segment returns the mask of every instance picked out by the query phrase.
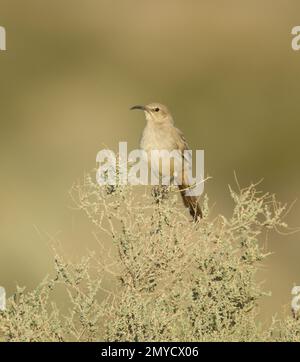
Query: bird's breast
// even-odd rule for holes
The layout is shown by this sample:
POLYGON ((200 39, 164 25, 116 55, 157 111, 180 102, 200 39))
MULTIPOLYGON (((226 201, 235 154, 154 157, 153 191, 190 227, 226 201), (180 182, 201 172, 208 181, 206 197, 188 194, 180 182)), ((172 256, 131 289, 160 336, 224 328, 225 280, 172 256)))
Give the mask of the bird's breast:
POLYGON ((159 127, 155 127, 148 125, 144 129, 140 145, 142 149, 146 151, 148 153, 152 151, 153 150, 165 150, 172 151, 174 148, 174 143, 173 139, 167 129, 159 127))

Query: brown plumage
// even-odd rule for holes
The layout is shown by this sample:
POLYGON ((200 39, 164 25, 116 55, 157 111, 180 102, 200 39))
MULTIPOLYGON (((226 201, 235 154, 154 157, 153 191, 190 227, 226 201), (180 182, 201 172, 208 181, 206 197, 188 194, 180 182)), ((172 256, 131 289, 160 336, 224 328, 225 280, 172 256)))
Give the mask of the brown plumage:
POLYGON ((189 187, 185 185, 178 185, 179 190, 182 197, 183 202, 186 208, 188 208, 191 216, 192 216, 194 221, 197 221, 203 217, 202 211, 198 201, 198 198, 195 196, 189 196, 185 195, 185 190, 189 187))
MULTIPOLYGON (((141 144, 141 148, 147 152, 149 161, 151 162, 151 151, 155 150, 180 151, 183 163, 182 161, 181 169, 171 164, 171 177, 178 177, 178 174, 181 174, 181 184, 178 186, 185 206, 189 211, 195 222, 202 218, 202 213, 197 196, 191 196, 186 194, 187 189, 191 187, 191 186, 188 180, 188 171, 191 167, 191 162, 183 157, 184 150, 188 150, 188 145, 181 131, 174 126, 173 118, 166 106, 158 103, 153 103, 146 106, 135 106, 131 109, 139 109, 145 112, 147 123, 142 135, 141 144)), ((160 166, 156 172, 162 177, 162 172, 160 166)))

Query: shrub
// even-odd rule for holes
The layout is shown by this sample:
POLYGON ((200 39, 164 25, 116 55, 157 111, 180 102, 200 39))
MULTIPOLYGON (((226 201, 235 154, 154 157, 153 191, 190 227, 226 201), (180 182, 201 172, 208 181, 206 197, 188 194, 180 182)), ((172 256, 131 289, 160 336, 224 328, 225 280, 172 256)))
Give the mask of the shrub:
POLYGON ((54 249, 55 276, 46 278, 35 290, 27 292, 24 288, 18 288, 16 292, 7 302, 7 310, 0 313, 0 339, 8 341, 182 341, 272 341, 300 341, 300 320, 289 315, 282 321, 274 320, 268 328, 264 328, 259 324, 258 301, 266 295, 255 275, 266 256, 261 246, 266 232, 288 227, 282 220, 286 209, 276 201, 274 196, 258 192, 255 185, 236 191, 229 189, 234 205, 231 217, 218 216, 212 219, 207 196, 203 201, 203 220, 198 223, 192 222, 178 200, 178 193, 175 188, 161 189, 151 195, 147 190, 138 190, 130 186, 112 186, 100 187, 91 175, 85 175, 83 181, 72 188, 71 195, 78 209, 83 210, 96 228, 99 250, 89 254, 78 263, 67 261, 54 249), (55 303, 54 290, 60 286, 68 294, 69 310, 66 314, 61 312, 55 303), (110 280, 110 287, 106 286, 105 280, 110 280))

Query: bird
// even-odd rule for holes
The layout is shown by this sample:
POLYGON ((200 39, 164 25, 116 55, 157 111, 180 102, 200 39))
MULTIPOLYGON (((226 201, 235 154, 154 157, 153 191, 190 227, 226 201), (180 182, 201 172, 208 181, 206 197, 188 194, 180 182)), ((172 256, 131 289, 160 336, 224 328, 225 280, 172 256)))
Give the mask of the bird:
MULTIPOLYGON (((173 168, 173 177, 179 174, 181 182, 177 184, 185 207, 188 209, 190 214, 195 222, 199 221, 203 216, 202 211, 196 196, 187 195, 187 190, 192 187, 191 183, 189 179, 187 170, 192 167, 191 160, 184 155, 184 151, 189 149, 187 142, 182 133, 174 124, 174 120, 171 113, 165 105, 158 103, 152 103, 147 105, 136 105, 130 108, 130 110, 140 110, 144 112, 146 120, 146 125, 143 131, 140 143, 141 149, 145 151, 148 157, 148 162, 151 158, 151 152, 155 150, 161 151, 166 150, 170 152, 175 151, 180 151, 179 155, 182 159, 180 170, 173 168)), ((157 172, 161 173, 161 167, 157 172)), ((172 166, 169 167, 172 171, 172 166)))

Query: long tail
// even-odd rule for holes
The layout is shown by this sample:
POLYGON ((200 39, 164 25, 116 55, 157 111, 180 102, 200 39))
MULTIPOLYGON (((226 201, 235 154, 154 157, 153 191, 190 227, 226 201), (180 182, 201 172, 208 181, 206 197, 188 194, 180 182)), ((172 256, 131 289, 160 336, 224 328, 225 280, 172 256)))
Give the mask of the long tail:
POLYGON ((198 198, 195 196, 188 196, 185 194, 185 190, 186 190, 188 186, 184 185, 178 185, 185 207, 188 208, 190 213, 193 218, 193 221, 197 222, 197 221, 203 217, 202 211, 200 206, 198 202, 198 198))

